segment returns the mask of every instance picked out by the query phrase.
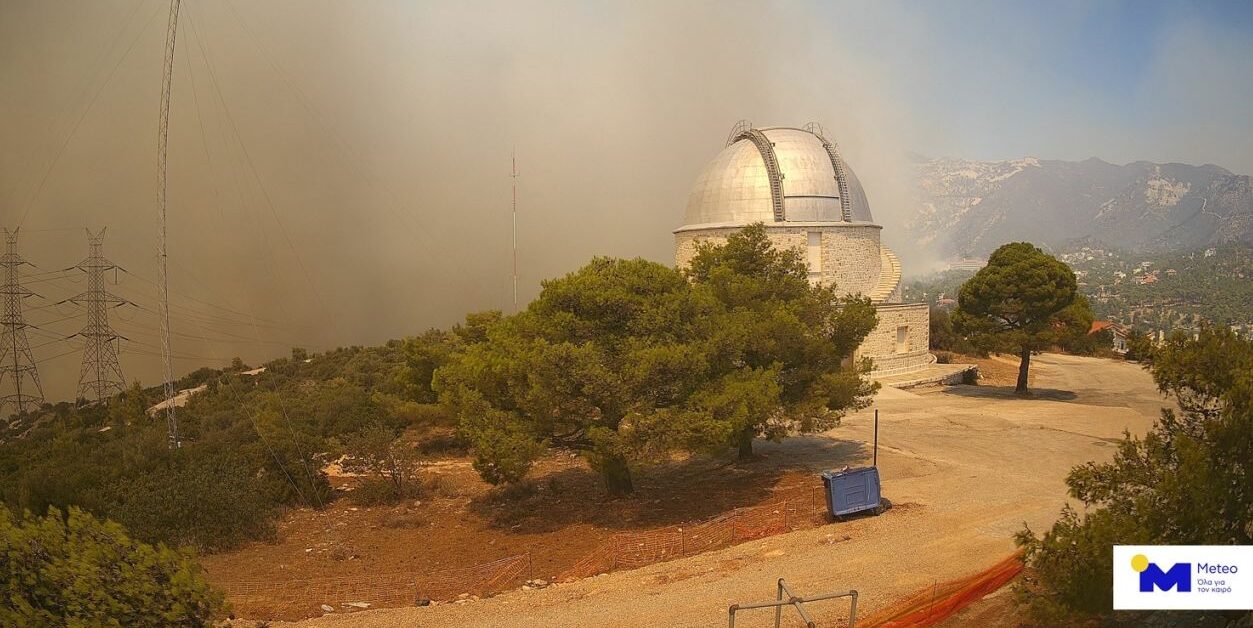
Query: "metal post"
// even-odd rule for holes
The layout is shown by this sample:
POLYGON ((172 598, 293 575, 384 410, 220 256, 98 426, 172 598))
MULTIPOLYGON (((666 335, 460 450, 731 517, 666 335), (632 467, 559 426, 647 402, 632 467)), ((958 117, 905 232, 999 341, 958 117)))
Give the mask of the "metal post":
POLYGON ((928 611, 928 619, 932 616, 933 612, 935 599, 937 594, 938 580, 933 580, 933 594, 930 605, 928 611))
POLYGON ((776 608, 776 628, 781 628, 781 611, 783 606, 790 606, 795 608, 807 627, 812 628, 817 625, 804 607, 804 603, 846 597, 851 598, 849 628, 854 628, 856 620, 856 605, 858 594, 857 590, 852 590, 805 597, 794 595, 786 585, 784 579, 780 578, 777 583, 778 588, 776 596, 776 600, 768 602, 741 604, 734 604, 728 607, 728 627, 734 628, 735 622, 735 616, 738 611, 763 608, 776 608))
POLYGON ((849 628, 855 628, 858 594, 858 593, 855 589, 850 591, 851 597, 850 615, 849 624, 849 628))
MULTIPOLYGON (((784 581, 781 577, 777 583, 777 592, 776 601, 781 602, 783 598, 784 586, 784 581)), ((775 628, 780 628, 781 624, 782 604, 775 607, 776 612, 775 617, 775 628)))
POLYGON ((877 467, 878 433, 879 431, 879 412, 876 407, 874 415, 874 428, 873 449, 872 466, 877 467))

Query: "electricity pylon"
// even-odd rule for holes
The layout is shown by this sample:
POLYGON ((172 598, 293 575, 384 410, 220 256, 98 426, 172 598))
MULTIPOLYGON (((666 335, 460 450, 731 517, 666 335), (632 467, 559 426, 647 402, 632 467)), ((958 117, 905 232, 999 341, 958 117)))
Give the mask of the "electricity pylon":
POLYGON ((10 233, 5 227, 6 251, 0 258, 0 265, 4 270, 4 283, 0 293, 3 297, 3 314, 0 320, 4 332, 0 340, 0 385, 7 376, 12 378, 15 392, 0 397, 0 410, 9 405, 15 407, 18 414, 24 414, 29 407, 37 408, 45 401, 36 365, 31 353, 25 329, 30 326, 25 322, 22 310, 24 299, 35 294, 20 284, 20 267, 28 264, 17 251, 17 239, 20 228, 10 233), (28 378, 31 384, 24 385, 28 378))
POLYGON ((84 338, 84 351, 77 395, 79 399, 105 401, 114 394, 124 391, 125 383, 118 359, 118 340, 123 338, 110 327, 107 310, 130 302, 108 292, 105 287, 104 273, 119 267, 102 255, 102 246, 105 228, 93 235, 88 229, 89 256, 74 267, 86 273, 88 290, 68 300, 87 309, 87 324, 77 335, 84 338))

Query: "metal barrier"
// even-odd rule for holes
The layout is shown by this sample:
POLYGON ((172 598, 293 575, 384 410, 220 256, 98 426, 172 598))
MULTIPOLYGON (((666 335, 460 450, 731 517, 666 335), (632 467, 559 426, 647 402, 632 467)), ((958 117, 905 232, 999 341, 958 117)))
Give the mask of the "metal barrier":
POLYGON ((851 600, 848 628, 855 628, 858 594, 856 590, 852 590, 845 592, 824 594, 807 597, 796 596, 788 588, 783 578, 777 581, 777 594, 776 601, 745 604, 732 604, 728 610, 728 628, 734 628, 737 611, 773 607, 775 611, 775 627, 780 628, 782 619, 782 611, 784 606, 792 606, 798 613, 808 628, 816 628, 816 624, 804 607, 804 603, 850 596, 851 600), (786 593, 788 599, 783 599, 786 593))

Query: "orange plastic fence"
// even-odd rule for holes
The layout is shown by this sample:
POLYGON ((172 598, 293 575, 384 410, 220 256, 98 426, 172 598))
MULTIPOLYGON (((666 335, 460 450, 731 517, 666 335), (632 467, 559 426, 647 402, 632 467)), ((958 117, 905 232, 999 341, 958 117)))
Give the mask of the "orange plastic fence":
POLYGON ((1005 585, 1023 570, 1022 553, 1017 552, 988 569, 974 575, 942 583, 923 589, 889 608, 873 614, 857 624, 868 628, 896 628, 929 626, 950 617, 958 611, 1005 585))

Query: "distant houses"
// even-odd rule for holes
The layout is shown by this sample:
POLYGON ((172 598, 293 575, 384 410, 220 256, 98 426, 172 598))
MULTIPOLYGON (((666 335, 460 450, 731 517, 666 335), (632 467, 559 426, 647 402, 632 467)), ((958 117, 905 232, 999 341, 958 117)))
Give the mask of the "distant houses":
POLYGON ((1093 322, 1088 334, 1093 335, 1109 330, 1112 340, 1111 347, 1114 352, 1121 355, 1127 353, 1127 340, 1129 329, 1125 326, 1111 321, 1103 320, 1098 320, 1093 322))
POLYGON ((954 262, 949 265, 949 270, 978 271, 987 265, 987 259, 979 259, 971 258, 969 259, 964 259, 954 262))

